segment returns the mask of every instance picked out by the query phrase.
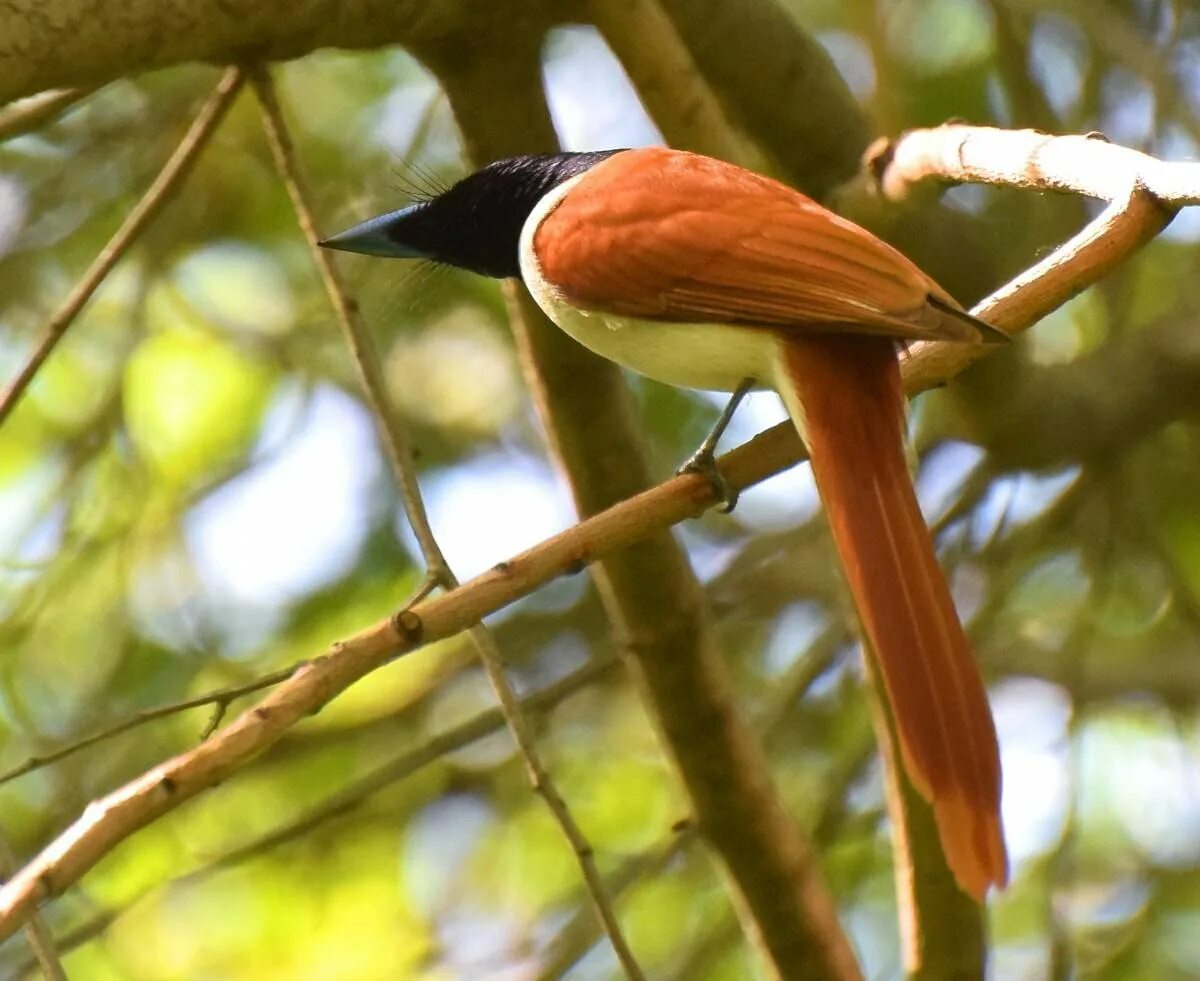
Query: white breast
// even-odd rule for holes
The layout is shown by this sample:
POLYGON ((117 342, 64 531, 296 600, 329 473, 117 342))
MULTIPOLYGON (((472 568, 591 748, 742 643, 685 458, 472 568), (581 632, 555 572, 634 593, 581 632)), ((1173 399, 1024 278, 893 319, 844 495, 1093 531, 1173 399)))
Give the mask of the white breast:
POLYGON ((711 390, 733 391, 745 378, 756 378, 770 384, 774 376, 775 354, 778 342, 770 330, 707 323, 691 324, 651 321, 580 310, 570 305, 544 276, 533 250, 533 237, 540 224, 584 174, 564 182, 541 201, 524 224, 520 241, 520 267, 525 284, 546 315, 577 341, 599 355, 649 377, 675 386, 711 390))

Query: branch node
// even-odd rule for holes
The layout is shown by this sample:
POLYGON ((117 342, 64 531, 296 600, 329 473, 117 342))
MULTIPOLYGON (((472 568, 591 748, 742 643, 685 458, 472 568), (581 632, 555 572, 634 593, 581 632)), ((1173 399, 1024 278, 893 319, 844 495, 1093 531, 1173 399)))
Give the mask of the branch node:
POLYGON ((419 586, 403 605, 403 610, 410 609, 425 599, 437 589, 445 585, 444 577, 431 567, 425 573, 419 586))
POLYGON ((1138 198, 1150 204, 1167 217, 1168 223, 1180 210, 1179 206, 1166 201, 1147 186, 1142 177, 1138 175, 1134 179, 1129 196, 1130 203, 1138 198))
POLYGON ((228 706, 228 700, 222 699, 214 702, 213 710, 207 723, 201 732, 199 739, 200 743, 206 741, 217 729, 224 717, 228 706))
POLYGON ((409 648, 419 645, 424 631, 422 618, 407 606, 392 617, 390 623, 400 642, 401 646, 409 648))

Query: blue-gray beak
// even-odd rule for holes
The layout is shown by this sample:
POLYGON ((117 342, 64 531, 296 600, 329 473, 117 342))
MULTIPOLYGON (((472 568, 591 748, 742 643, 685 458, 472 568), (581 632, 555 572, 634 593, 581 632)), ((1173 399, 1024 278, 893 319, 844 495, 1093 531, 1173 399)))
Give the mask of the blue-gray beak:
POLYGON ((406 245, 390 235, 389 231, 423 205, 417 203, 393 212, 372 218, 321 241, 319 245, 326 248, 374 256, 396 258, 429 258, 426 254, 406 245))

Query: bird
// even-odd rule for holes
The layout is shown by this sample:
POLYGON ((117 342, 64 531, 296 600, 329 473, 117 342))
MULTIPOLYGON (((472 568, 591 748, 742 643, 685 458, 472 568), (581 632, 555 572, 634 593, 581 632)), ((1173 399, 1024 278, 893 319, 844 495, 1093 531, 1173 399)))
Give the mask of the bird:
POLYGON ((928 340, 983 343, 1007 336, 963 310, 953 297, 897 250, 783 182, 718 159, 662 146, 629 149, 525 155, 490 163, 442 191, 329 237, 324 247, 376 256, 427 260, 495 278, 519 278, 551 321, 592 352, 650 378, 684 388, 737 392, 751 384, 776 390, 807 447, 815 480, 861 629, 869 669, 879 674, 898 738, 901 764, 918 793, 931 804, 945 860, 959 887, 978 902, 1008 882, 1008 864, 1001 815, 1001 766, 995 726, 982 680, 919 506, 909 470, 900 356, 908 342, 928 340))

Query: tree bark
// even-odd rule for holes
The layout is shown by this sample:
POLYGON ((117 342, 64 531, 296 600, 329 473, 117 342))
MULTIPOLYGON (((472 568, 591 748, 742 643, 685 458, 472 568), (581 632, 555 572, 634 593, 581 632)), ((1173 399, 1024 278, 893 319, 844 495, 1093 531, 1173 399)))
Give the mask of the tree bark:
POLYGON ((579 4, 573 0, 359 0, 314 0, 302 3, 261 0, 123 0, 119 2, 68 0, 10 0, 0 5, 0 103, 55 87, 98 85, 145 70, 185 62, 229 63, 253 60, 282 60, 299 57, 322 47, 376 49, 389 44, 409 45, 464 34, 513 37, 542 36, 549 25, 579 18, 579 4))

